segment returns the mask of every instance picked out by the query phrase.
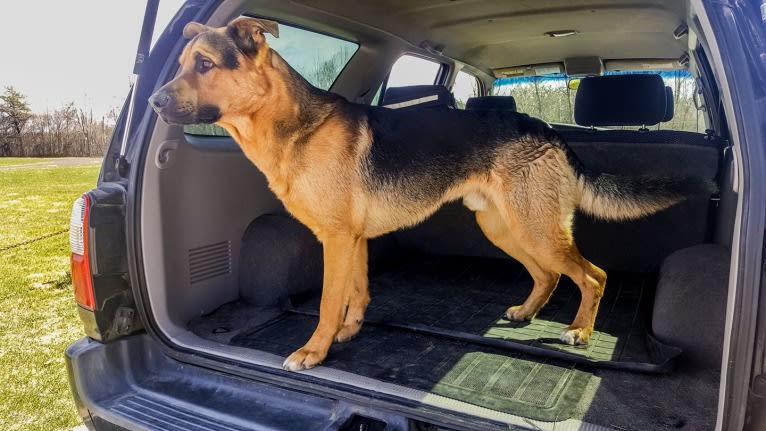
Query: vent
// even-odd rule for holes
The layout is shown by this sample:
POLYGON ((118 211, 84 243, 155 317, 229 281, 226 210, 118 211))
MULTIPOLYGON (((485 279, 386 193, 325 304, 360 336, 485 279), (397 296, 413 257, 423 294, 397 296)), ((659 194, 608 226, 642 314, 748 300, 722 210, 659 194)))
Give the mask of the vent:
POLYGON ((224 241, 204 246, 195 248, 189 250, 189 272, 191 285, 196 283, 216 277, 226 275, 232 272, 231 241, 224 241))

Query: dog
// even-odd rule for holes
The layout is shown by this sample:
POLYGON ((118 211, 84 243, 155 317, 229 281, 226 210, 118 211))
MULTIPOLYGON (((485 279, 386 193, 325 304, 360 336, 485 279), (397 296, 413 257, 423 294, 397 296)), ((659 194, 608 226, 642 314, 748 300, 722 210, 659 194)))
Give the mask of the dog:
POLYGON ((240 16, 221 29, 191 22, 182 31, 188 42, 179 58, 180 72, 151 96, 148 103, 165 122, 172 124, 215 123, 227 130, 246 155, 265 175, 272 190, 294 217, 307 226, 323 245, 324 270, 319 323, 307 343, 284 360, 283 368, 293 371, 311 368, 323 362, 333 341, 343 342, 359 333, 369 300, 367 272, 367 240, 423 221, 445 203, 460 199, 473 213, 483 233, 496 246, 525 266, 535 283, 524 303, 507 308, 506 318, 517 321, 531 320, 547 302, 563 273, 578 285, 582 297, 576 316, 559 338, 566 344, 587 344, 607 280, 606 273, 580 255, 573 238, 572 221, 576 209, 607 220, 626 220, 645 216, 695 196, 711 195, 715 186, 703 180, 692 178, 634 178, 592 173, 583 167, 561 136, 544 122, 520 113, 422 109, 415 113, 351 103, 340 96, 313 87, 267 44, 265 33, 278 37, 277 22, 240 16))

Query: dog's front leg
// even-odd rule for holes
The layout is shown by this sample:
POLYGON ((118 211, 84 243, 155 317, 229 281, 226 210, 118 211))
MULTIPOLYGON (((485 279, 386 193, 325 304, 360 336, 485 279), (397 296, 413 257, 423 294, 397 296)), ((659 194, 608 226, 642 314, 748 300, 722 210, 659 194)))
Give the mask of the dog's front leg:
POLYGON ((331 345, 343 322, 345 307, 345 295, 347 288, 352 283, 354 267, 354 254, 357 243, 364 239, 348 234, 336 234, 322 238, 324 263, 323 287, 321 299, 319 323, 312 336, 304 346, 289 356, 283 364, 284 368, 291 371, 297 371, 314 367, 324 360, 331 345))
POLYGON ((361 238, 356 241, 354 253, 354 260, 352 282, 346 288, 344 303, 347 308, 344 321, 339 331, 335 337, 335 341, 342 342, 347 341, 354 337, 360 330, 363 322, 366 308, 370 301, 370 297, 368 287, 368 264, 367 239, 361 238))

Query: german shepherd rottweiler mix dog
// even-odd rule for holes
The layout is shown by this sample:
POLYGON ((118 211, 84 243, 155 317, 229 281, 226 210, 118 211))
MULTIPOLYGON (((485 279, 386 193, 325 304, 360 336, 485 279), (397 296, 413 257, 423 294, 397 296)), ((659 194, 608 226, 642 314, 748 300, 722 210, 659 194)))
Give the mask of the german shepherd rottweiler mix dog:
POLYGON ((174 124, 215 123, 226 129, 241 147, 245 155, 266 175, 271 189, 294 217, 311 229, 323 245, 324 271, 319 324, 309 341, 285 360, 284 369, 297 370, 314 367, 324 359, 332 342, 348 340, 360 331, 368 301, 367 239, 421 222, 445 203, 459 198, 474 214, 488 240, 524 265, 534 279, 534 287, 524 303, 507 308, 506 317, 513 320, 532 320, 551 295, 562 273, 573 279, 580 289, 581 302, 575 319, 559 338, 567 344, 587 344, 606 282, 606 273, 581 256, 573 240, 571 223, 576 208, 600 218, 615 220, 633 219, 656 212, 694 195, 709 195, 712 185, 697 179, 631 178, 587 173, 559 135, 541 121, 522 114, 444 110, 401 111, 350 103, 341 97, 313 87, 268 46, 263 33, 278 36, 277 22, 240 16, 225 27, 215 28, 189 22, 182 33, 191 40, 180 55, 180 74, 150 97, 151 105, 164 121, 174 124))

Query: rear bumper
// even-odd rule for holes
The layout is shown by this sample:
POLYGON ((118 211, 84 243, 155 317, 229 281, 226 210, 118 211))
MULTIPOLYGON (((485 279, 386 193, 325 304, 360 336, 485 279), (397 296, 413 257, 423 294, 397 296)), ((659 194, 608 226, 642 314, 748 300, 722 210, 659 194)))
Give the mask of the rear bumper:
POLYGON ((170 431, 205 430, 342 430, 354 420, 383 421, 386 430, 407 430, 409 423, 403 417, 308 394, 231 376, 176 361, 163 354, 154 340, 146 334, 129 337, 105 345, 85 337, 70 345, 65 353, 72 391, 79 413, 89 430, 166 430, 170 431))

